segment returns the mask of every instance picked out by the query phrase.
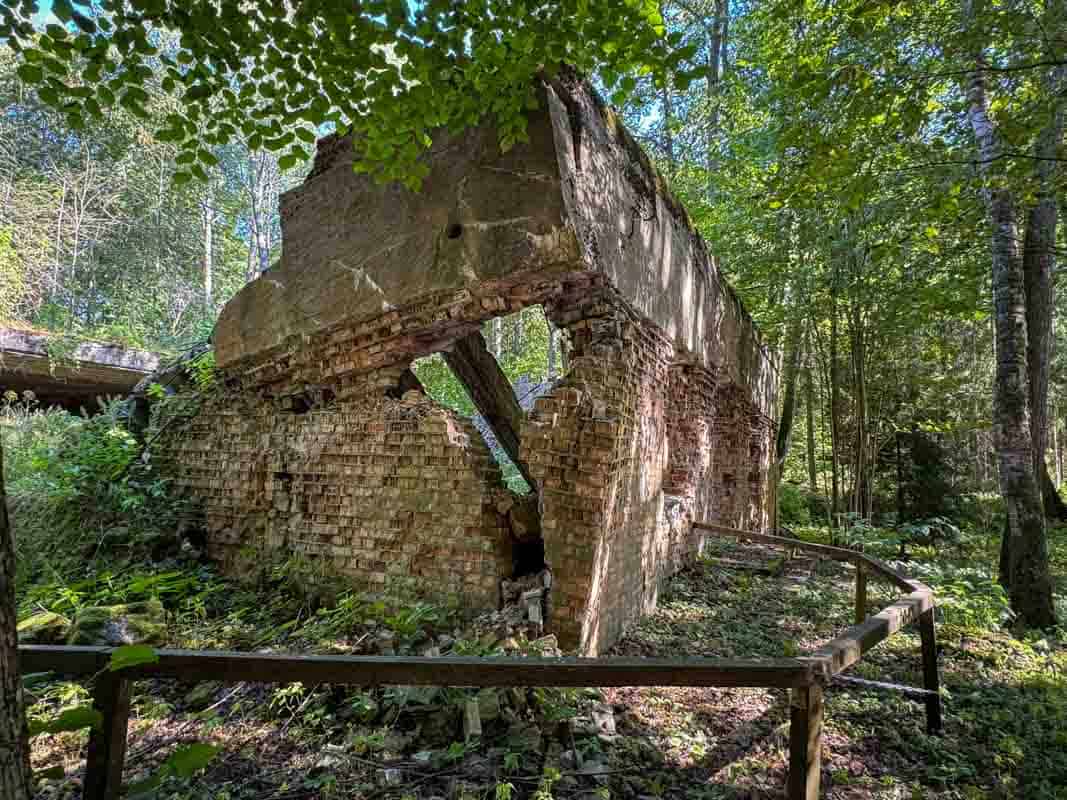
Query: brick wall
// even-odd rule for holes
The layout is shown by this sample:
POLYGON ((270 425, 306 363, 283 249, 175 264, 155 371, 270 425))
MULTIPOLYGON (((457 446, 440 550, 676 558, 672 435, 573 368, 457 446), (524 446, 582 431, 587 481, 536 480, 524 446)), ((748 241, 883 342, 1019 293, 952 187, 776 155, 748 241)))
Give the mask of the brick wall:
POLYGON ((765 491, 771 424, 755 411, 741 390, 716 386, 714 374, 700 366, 675 363, 674 345, 657 327, 637 318, 624 302, 605 290, 593 301, 567 307, 557 304, 549 310, 555 322, 567 330, 573 343, 568 373, 550 393, 538 399, 522 431, 522 454, 542 488, 542 525, 547 561, 556 575, 551 624, 564 643, 594 654, 609 647, 633 619, 654 609, 662 581, 700 550, 702 542, 688 524, 696 518, 758 527, 769 518, 769 493, 765 491), (727 401, 726 409, 716 405, 720 397, 727 401))
POLYGON ((496 608, 500 580, 512 576, 512 545, 505 518, 497 510, 504 488, 483 438, 471 423, 416 391, 403 392, 400 379, 414 357, 443 349, 487 318, 540 302, 573 343, 566 375, 537 402, 522 424, 520 450, 538 484, 546 559, 555 576, 548 623, 566 645, 594 655, 609 647, 636 617, 654 608, 662 581, 701 548, 689 522, 698 518, 759 529, 769 520, 771 495, 768 481, 773 425, 754 406, 752 390, 680 357, 670 336, 640 316, 597 274, 581 273, 546 280, 534 275, 497 284, 497 295, 445 292, 310 336, 226 368, 223 393, 209 397, 195 418, 170 425, 155 445, 159 458, 204 508, 211 555, 240 571, 261 547, 319 557, 361 582, 375 585, 396 577, 431 593, 454 592, 475 608, 496 608))
POLYGON ((179 485, 203 501, 210 554, 234 569, 245 569, 260 547, 327 559, 337 570, 367 584, 381 584, 394 577, 434 593, 456 593, 475 607, 497 607, 500 577, 511 572, 511 548, 504 522, 493 506, 503 490, 499 469, 473 424, 415 391, 398 400, 385 395, 381 388, 395 385, 396 370, 369 373, 349 386, 367 389, 362 395, 296 414, 291 398, 271 400, 226 393, 209 399, 195 418, 168 430, 157 446, 158 456, 171 464, 179 485))

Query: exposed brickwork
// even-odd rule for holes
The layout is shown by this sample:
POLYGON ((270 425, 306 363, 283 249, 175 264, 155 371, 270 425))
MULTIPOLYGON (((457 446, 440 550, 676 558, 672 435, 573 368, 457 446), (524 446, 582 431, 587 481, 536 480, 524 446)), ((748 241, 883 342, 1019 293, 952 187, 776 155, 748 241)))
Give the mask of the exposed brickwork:
POLYGON ((557 575, 552 625, 564 642, 587 652, 599 652, 616 640, 630 621, 654 608, 661 582, 701 548, 689 524, 695 518, 720 520, 728 525, 767 519, 769 497, 763 490, 768 462, 758 459, 740 490, 712 467, 716 459, 726 469, 747 465, 753 440, 764 452, 772 424, 753 411, 741 421, 738 392, 723 392, 733 403, 724 415, 717 409, 714 376, 704 367, 674 364, 674 345, 654 326, 640 320, 618 299, 605 292, 595 301, 567 310, 553 309, 552 315, 573 337, 572 361, 566 377, 547 395, 538 399, 522 434, 523 452, 542 487, 542 519, 547 559, 557 575), (716 419, 744 426, 743 435, 714 438, 716 419))
POLYGON ((422 302, 357 325, 338 329, 301 347, 229 370, 227 393, 210 399, 194 419, 169 431, 156 447, 187 490, 204 501, 211 555, 235 566, 249 546, 288 550, 328 559, 339 570, 371 585, 397 576, 428 591, 457 593, 474 606, 496 607, 500 580, 512 574, 512 542, 497 503, 504 489, 484 440, 471 423, 416 392, 397 399, 399 377, 414 355, 447 345, 447 337, 467 332, 474 320, 540 299, 573 342, 568 373, 534 407, 522 427, 521 451, 541 489, 541 524, 547 560, 555 575, 550 625, 566 644, 592 654, 609 647, 635 617, 654 609, 661 581, 701 548, 688 523, 697 518, 760 528, 768 518, 767 474, 772 424, 751 406, 745 387, 717 383, 708 368, 677 362, 674 344, 656 326, 642 320, 595 275, 510 288, 494 302, 449 294, 438 308, 422 302))
POLYGON ((203 501, 210 554, 234 567, 254 549, 265 547, 326 558, 340 571, 368 584, 381 584, 391 577, 407 580, 428 591, 457 593, 475 606, 496 608, 500 577, 511 573, 511 548, 503 520, 494 507, 502 488, 499 470, 474 425, 415 392, 400 400, 385 396, 380 384, 389 384, 389 374, 364 374, 365 396, 298 413, 285 409, 286 401, 254 399, 227 394, 211 398, 193 420, 168 432, 157 449, 161 457, 180 464, 178 483, 203 501))
POLYGON ((457 338, 477 329, 486 320, 559 298, 585 294, 593 285, 603 285, 603 277, 592 273, 576 272, 562 275, 518 274, 503 280, 479 286, 477 293, 469 290, 438 292, 370 318, 337 325, 234 363, 225 370, 229 382, 242 388, 279 396, 298 394, 310 386, 329 386, 341 400, 369 390, 364 374, 368 371, 408 363, 415 358, 439 351, 457 338))
POLYGON ((413 358, 448 349, 492 318, 540 303, 573 342, 568 372, 521 421, 518 448, 537 485, 543 547, 554 576, 548 623, 566 643, 592 655, 610 646, 632 619, 654 607, 662 580, 701 547, 689 524, 698 518, 763 529, 774 505, 770 466, 777 375, 773 359, 688 217, 618 120, 588 86, 573 75, 538 88, 541 105, 528 119, 529 141, 500 153, 498 132, 486 123, 456 136, 439 132, 426 156, 431 171, 418 194, 354 174, 346 141, 325 139, 307 182, 283 198, 283 246, 280 261, 225 305, 212 340, 224 387, 192 421, 171 426, 155 445, 161 461, 204 506, 211 552, 236 566, 250 545, 296 551, 322 558, 360 580, 379 584, 394 574, 432 592, 456 592, 473 605, 494 607, 513 566, 512 534, 538 557, 537 512, 509 516, 498 471, 475 428, 401 382, 413 358))
POLYGON ((708 488, 710 495, 705 519, 727 526, 756 530, 766 529, 772 512, 771 504, 763 499, 771 496, 770 467, 774 435, 774 423, 755 411, 747 399, 743 387, 728 384, 719 388, 716 395, 711 437, 714 456, 708 488))

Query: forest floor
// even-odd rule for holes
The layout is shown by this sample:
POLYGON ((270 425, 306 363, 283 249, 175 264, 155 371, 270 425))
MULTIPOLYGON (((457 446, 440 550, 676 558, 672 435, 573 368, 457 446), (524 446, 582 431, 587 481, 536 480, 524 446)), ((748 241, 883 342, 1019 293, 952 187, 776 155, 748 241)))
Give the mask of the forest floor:
MULTIPOLYGON (((186 800, 335 798, 470 799, 784 798, 788 740, 788 693, 782 690, 682 688, 482 691, 415 688, 361 690, 350 687, 194 684, 142 680, 136 687, 125 778, 132 782, 151 774, 180 743, 208 742, 221 748, 216 758, 196 777, 164 781, 158 796, 186 800), (461 721, 463 704, 473 697, 481 710, 483 736, 465 741, 461 721)), ((965 581, 939 628, 946 728, 943 737, 926 735, 922 703, 896 695, 833 684, 827 690, 822 782, 825 797, 946 800, 1067 798, 1067 644, 1062 637, 1024 637, 968 618, 965 581)), ((703 559, 671 580, 655 614, 641 620, 612 651, 613 656, 793 657, 816 647, 852 623, 852 567, 828 561, 800 559, 783 563, 778 552, 714 539, 703 559)), ((155 586, 164 597, 181 593, 181 603, 169 602, 168 646, 321 652, 375 652, 381 641, 395 640, 398 652, 420 652, 429 645, 453 653, 533 652, 528 641, 467 640, 451 611, 429 604, 345 594, 317 608, 289 582, 269 589, 230 584, 202 567, 160 573, 155 586)), ((42 781, 39 798, 77 798, 84 757, 85 732, 37 735, 33 743, 34 768, 63 767, 64 778, 42 781)), ((921 687, 918 634, 908 629, 874 649, 849 674, 921 687)), ((52 682, 34 690, 31 718, 44 719, 86 697, 82 685, 52 682)), ((1067 535, 1053 532, 1055 563, 1061 598, 1067 592, 1067 535)), ((892 602, 892 586, 870 583, 871 610, 892 602)), ((992 562, 993 552, 959 552, 960 563, 992 562)))

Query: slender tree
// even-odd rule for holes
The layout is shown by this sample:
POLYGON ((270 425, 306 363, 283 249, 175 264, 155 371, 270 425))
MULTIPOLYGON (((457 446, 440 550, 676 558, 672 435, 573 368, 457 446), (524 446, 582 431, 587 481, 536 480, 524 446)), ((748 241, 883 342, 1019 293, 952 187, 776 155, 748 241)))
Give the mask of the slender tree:
MULTIPOLYGON (((1055 624, 1041 479, 1044 466, 1044 402, 1047 398, 1045 341, 1051 290, 1050 277, 1040 274, 1048 260, 1036 253, 1034 260, 1042 263, 1033 270, 1038 274, 1028 275, 1020 247, 1019 214, 1015 192, 995 171, 1004 153, 1002 137, 992 116, 987 86, 991 66, 978 36, 973 69, 967 86, 968 118, 975 137, 980 172, 990 181, 983 191, 989 213, 996 334, 996 377, 994 385, 994 426, 1002 495, 1007 508, 999 574, 1011 597, 1013 607, 1024 624, 1039 628, 1055 624)), ((981 13, 980 3, 969 2, 965 10, 967 24, 976 29, 981 13)), ((1053 125, 1060 114, 1053 110, 1053 125)))

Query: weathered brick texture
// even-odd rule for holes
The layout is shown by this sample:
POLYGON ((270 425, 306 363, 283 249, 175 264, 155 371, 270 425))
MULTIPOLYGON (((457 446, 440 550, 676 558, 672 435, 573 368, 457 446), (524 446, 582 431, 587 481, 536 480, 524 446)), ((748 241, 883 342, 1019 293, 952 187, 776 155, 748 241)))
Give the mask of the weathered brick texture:
MULTIPOLYGON (((210 554, 235 569, 247 569, 249 559, 260 557, 265 549, 299 553, 325 559, 337 570, 372 586, 394 578, 437 593, 455 593, 478 607, 496 608, 500 578, 511 573, 511 545, 502 520, 493 507, 503 489, 498 468, 473 424, 414 391, 397 400, 381 393, 296 413, 283 402, 249 400, 229 393, 211 398, 192 421, 169 432, 158 447, 159 455, 177 465, 178 484, 203 501, 210 554)), ((378 388, 379 374, 372 372, 363 376, 367 386, 378 388)))

